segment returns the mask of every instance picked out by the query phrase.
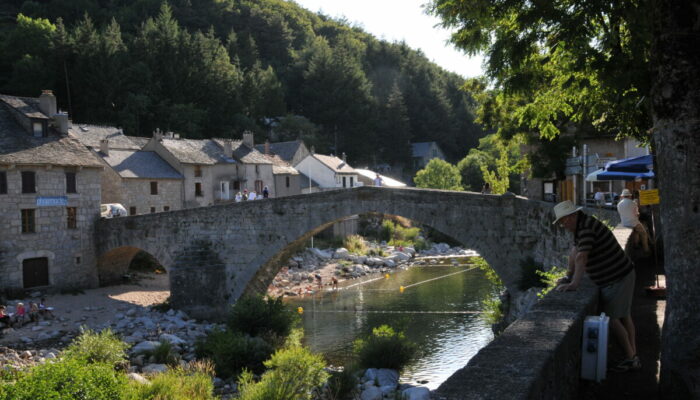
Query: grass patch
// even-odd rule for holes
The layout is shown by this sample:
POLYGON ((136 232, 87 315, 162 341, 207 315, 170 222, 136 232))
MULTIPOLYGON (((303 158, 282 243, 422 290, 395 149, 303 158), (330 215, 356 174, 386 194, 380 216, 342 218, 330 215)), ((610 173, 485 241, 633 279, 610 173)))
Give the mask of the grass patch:
POLYGON ((188 364, 187 368, 178 368, 170 369, 166 372, 154 376, 147 385, 134 382, 130 384, 126 394, 123 398, 125 400, 139 400, 143 399, 164 400, 213 400, 217 398, 213 393, 213 386, 212 379, 213 370, 209 364, 199 362, 188 364))
POLYGON ((350 253, 358 255, 366 255, 369 249, 363 237, 358 235, 350 235, 345 238, 343 244, 344 246, 350 253))
POLYGON ((91 330, 83 328, 83 332, 61 353, 66 359, 77 359, 89 364, 99 363, 110 365, 114 367, 126 365, 127 360, 126 349, 130 346, 122 341, 109 329, 105 329, 98 333, 91 330))

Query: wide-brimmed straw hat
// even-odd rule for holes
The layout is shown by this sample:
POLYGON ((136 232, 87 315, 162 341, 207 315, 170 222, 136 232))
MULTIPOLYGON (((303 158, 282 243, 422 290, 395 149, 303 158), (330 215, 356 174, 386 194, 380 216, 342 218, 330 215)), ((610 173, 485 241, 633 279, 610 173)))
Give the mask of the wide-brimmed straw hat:
POLYGON ((621 192, 621 197, 631 196, 629 197, 633 196, 632 195, 631 191, 628 189, 623 189, 622 194, 621 192))
POLYGON ((582 209, 582 207, 577 207, 569 200, 561 202, 556 205, 553 210, 555 217, 553 224, 556 224, 559 219, 566 216, 574 213, 582 209))

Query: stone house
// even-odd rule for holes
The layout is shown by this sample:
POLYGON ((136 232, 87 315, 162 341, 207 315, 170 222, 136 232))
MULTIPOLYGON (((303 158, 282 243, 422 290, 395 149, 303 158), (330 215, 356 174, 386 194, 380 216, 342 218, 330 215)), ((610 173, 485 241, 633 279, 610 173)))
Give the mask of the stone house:
MULTIPOLYGON (((342 159, 332 156, 317 154, 312 152, 298 164, 295 167, 299 172, 317 183, 321 190, 327 190, 341 188, 350 188, 363 185, 358 179, 358 175, 354 169, 347 164, 345 153, 342 159)), ((302 187, 302 193, 307 193, 304 187, 302 187)))
POLYGON ((176 210, 183 208, 183 177, 155 152, 140 150, 149 139, 125 136, 120 129, 115 127, 80 124, 69 129, 69 134, 94 151, 105 167, 102 173, 102 203, 121 203, 128 211, 130 215, 176 210))
POLYGON ((280 197, 301 194, 301 176, 297 170, 292 166, 295 162, 299 162, 309 153, 302 140, 274 143, 267 142, 262 145, 256 145, 255 148, 266 156, 273 164, 273 169, 275 192, 276 197, 280 197))
POLYGON ((180 138, 177 134, 156 132, 142 150, 155 152, 183 177, 183 208, 205 206, 233 200, 236 192, 246 190, 261 193, 264 187, 268 186, 271 198, 275 196, 272 162, 254 148, 253 135, 245 132, 242 140, 217 139, 207 139, 197 140, 180 138))
POLYGON ((53 287, 58 288, 89 287, 97 285, 96 260, 94 249, 94 221, 100 217, 100 179, 103 165, 92 152, 76 140, 67 136, 70 123, 66 114, 58 112, 54 95, 49 91, 44 91, 38 99, 0 95, 0 278, 0 290, 53 287))
POLYGON ((418 170, 424 168, 428 163, 428 162, 434 158, 445 160, 446 158, 444 153, 436 142, 420 142, 418 143, 412 143, 412 155, 413 169, 418 170))

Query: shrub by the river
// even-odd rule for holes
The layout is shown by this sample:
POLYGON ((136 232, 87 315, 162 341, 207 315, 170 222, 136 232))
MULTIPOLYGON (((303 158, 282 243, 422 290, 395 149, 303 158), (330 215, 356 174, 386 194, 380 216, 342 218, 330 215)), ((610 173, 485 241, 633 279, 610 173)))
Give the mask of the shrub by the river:
POLYGON ((292 347, 277 351, 264 365, 269 369, 262 376, 259 382, 255 382, 253 375, 247 371, 242 374, 239 383, 240 394, 238 400, 309 400, 313 398, 313 394, 328 380, 328 374, 325 370, 325 364, 321 356, 313 354, 306 348, 298 347, 292 347))
POLYGON ((363 237, 359 235, 349 235, 344 240, 344 246, 350 253, 358 255, 366 255, 369 249, 363 237))
POLYGON ((148 357, 152 356, 155 358, 155 362, 161 364, 166 364, 172 366, 176 366, 179 362, 179 357, 173 350, 173 345, 169 342, 163 341, 151 351, 145 352, 148 357))
POLYGON ((175 368, 156 375, 151 379, 149 384, 142 384, 135 382, 131 383, 123 398, 125 400, 159 399, 168 400, 212 400, 216 399, 213 393, 213 385, 212 378, 213 370, 209 364, 201 362, 189 363, 186 368, 175 368))
POLYGON ((34 367, 30 370, 21 374, 18 380, 14 383, 0 386, 0 400, 81 400, 85 399, 96 400, 120 400, 127 387, 127 380, 124 373, 115 371, 112 365, 104 363, 88 363, 83 359, 71 358, 53 362, 49 362, 34 367))
POLYGON ((263 362, 268 359, 274 350, 273 346, 259 337, 254 337, 228 329, 226 330, 217 330, 213 331, 205 338, 196 343, 196 353, 199 358, 208 358, 214 362, 217 376, 221 378, 227 378, 236 376, 244 369, 251 370, 256 373, 261 373, 264 369, 263 362))
POLYGON ((345 368, 339 371, 332 371, 328 380, 328 386, 327 384, 324 398, 332 400, 338 400, 351 398, 352 393, 354 393, 356 389, 358 381, 358 369, 353 366, 346 366, 345 368))
POLYGON ((382 325, 373 329, 372 334, 364 339, 357 339, 354 343, 354 350, 358 358, 359 365, 364 368, 387 368, 400 370, 410 362, 416 355, 417 348, 415 344, 408 340, 402 332, 397 332, 388 325, 382 325))
POLYGON ((109 329, 105 329, 100 332, 95 332, 89 329, 83 329, 82 333, 62 352, 62 356, 66 358, 82 360, 88 363, 104 363, 113 366, 123 366, 127 361, 126 349, 130 346, 122 341, 109 329))
POLYGON ((257 296, 247 296, 238 300, 233 307, 227 322, 228 327, 232 330, 247 334, 251 336, 276 336, 280 338, 286 338, 290 333, 295 325, 299 320, 299 316, 289 307, 284 304, 281 297, 277 298, 257 296))

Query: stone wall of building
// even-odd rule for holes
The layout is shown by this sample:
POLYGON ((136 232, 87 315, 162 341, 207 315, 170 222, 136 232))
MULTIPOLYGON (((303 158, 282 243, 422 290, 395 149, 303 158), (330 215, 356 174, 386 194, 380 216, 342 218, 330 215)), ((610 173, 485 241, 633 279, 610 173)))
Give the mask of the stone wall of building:
POLYGON ((95 168, 73 169, 67 170, 76 173, 77 193, 66 193, 66 169, 56 166, 48 168, 18 168, 6 170, 8 183, 8 193, 0 196, 0 285, 0 289, 25 288, 23 272, 23 260, 35 258, 46 258, 48 262, 48 278, 49 286, 61 288, 70 287, 89 287, 97 285, 97 271, 95 267, 94 234, 94 223, 99 217, 100 195, 100 170, 95 168), (36 175, 36 193, 21 193, 21 171, 34 171, 36 175), (34 209, 35 233, 22 233, 21 209, 34 209), (38 205, 37 199, 49 197, 67 198, 67 205, 60 204, 62 200, 58 199, 57 205, 38 205), (68 229, 67 207, 73 207, 77 209, 75 229, 68 229))
POLYGON ((123 201, 122 203, 131 216, 131 207, 136 207, 136 214, 144 214, 154 212, 172 211, 182 209, 182 193, 183 187, 182 180, 174 179, 140 179, 131 178, 122 180, 124 190, 123 201), (151 194, 151 182, 157 182, 157 194, 151 194), (168 206, 168 210, 164 209, 168 206))
POLYGON ((275 197, 283 197, 301 194, 301 186, 300 175, 283 174, 279 174, 274 176, 275 197), (289 185, 286 184, 288 180, 289 185))

